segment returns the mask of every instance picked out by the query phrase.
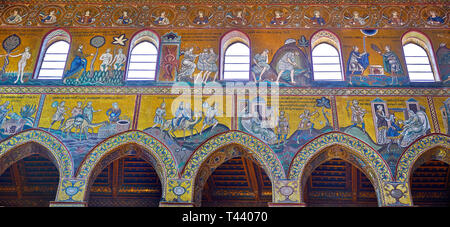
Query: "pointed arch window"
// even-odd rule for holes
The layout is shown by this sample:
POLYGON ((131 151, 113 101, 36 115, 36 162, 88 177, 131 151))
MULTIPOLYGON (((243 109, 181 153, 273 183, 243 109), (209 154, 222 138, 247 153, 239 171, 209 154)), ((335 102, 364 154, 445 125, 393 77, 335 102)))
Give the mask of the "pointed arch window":
POLYGON ((341 56, 340 44, 339 39, 332 33, 324 30, 318 32, 311 38, 312 48, 312 59, 314 80, 319 80, 340 81, 344 80, 342 63, 341 56))
POLYGON ((432 46, 430 41, 424 34, 415 31, 411 31, 403 35, 402 39, 403 51, 404 55, 409 78, 411 82, 429 82, 440 81, 434 55, 432 50, 432 46))
POLYGON ((127 80, 155 80, 156 78, 157 67, 158 59, 158 53, 159 39, 157 35, 152 31, 146 30, 138 34, 132 39, 129 56, 127 72, 127 80))
POLYGON ((70 48, 70 43, 71 39, 69 34, 63 30, 56 30, 47 35, 43 43, 43 47, 41 48, 40 57, 38 62, 38 66, 37 79, 62 79, 67 60, 67 58, 70 48))

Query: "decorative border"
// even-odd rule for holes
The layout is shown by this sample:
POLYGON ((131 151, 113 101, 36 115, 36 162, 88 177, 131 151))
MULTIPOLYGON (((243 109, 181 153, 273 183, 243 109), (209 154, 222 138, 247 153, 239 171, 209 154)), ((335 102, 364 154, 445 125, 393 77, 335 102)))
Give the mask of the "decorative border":
POLYGON ((13 149, 21 145, 32 142, 39 144, 43 146, 52 154, 55 159, 57 163, 60 175, 60 178, 67 178, 73 176, 73 172, 74 166, 72 158, 68 150, 63 143, 54 136, 49 133, 39 129, 31 129, 19 133, 5 140, 0 143, 0 159, 8 152, 13 149))
MULTIPOLYGON (((246 4, 273 4, 282 5, 287 3, 292 4, 311 4, 315 3, 319 4, 330 5, 343 3, 358 4, 363 4, 376 3, 382 5, 393 3, 398 3, 398 0, 392 0, 385 3, 380 3, 376 0, 330 0, 326 2, 319 0, 253 0, 190 0, 134 0, 133 2, 137 4, 140 3, 146 3, 159 4, 163 3, 168 4, 206 4, 210 5, 219 4, 229 4, 233 3, 246 4)), ((38 3, 103 3, 123 3, 123 0, 59 0, 3 0, 6 2, 38 3)), ((415 3, 427 3, 429 4, 446 3, 446 0, 405 0, 401 2, 404 4, 415 3)))
POLYGON ((269 177, 272 181, 276 179, 285 179, 285 173, 281 163, 277 156, 269 146, 257 138, 241 131, 231 130, 213 137, 208 140, 197 148, 188 160, 182 172, 182 178, 189 179, 195 178, 201 166, 214 151, 231 144, 236 144, 244 146, 248 150, 250 154, 267 168, 269 177))
MULTIPOLYGON (((91 87, 81 86, 0 86, 0 94, 106 94, 112 94, 135 95, 139 94, 144 95, 171 95, 179 95, 179 93, 174 93, 172 86, 163 87, 159 86, 139 87, 124 86, 114 87, 105 87, 95 86, 91 87)), ((450 88, 443 87, 443 88, 436 87, 424 88, 344 88, 340 87, 324 88, 284 88, 280 87, 278 93, 273 93, 278 95, 309 96, 366 96, 450 96, 450 88)), ((245 94, 246 90, 233 87, 232 91, 237 91, 237 95, 245 94)), ((191 87, 190 89, 192 94, 198 93, 199 88, 191 87)), ((272 94, 270 87, 267 87, 268 91, 268 94, 272 94)), ((228 92, 225 88, 223 92, 228 92)), ((233 95, 227 93, 223 95, 233 95)), ((201 94, 209 94, 204 92, 201 94)))
POLYGON ((357 2, 350 0, 330 0, 326 2, 319 0, 298 0, 282 2, 275 0, 232 0, 232 2, 223 0, 203 0, 193 3, 187 0, 178 1, 144 0, 136 0, 131 4, 126 4, 121 0, 110 1, 106 0, 91 0, 87 3, 79 0, 64 1, 60 0, 43 2, 35 0, 28 1, 22 0, 18 5, 16 1, 4 5, 0 12, 3 17, 3 23, 9 26, 26 26, 77 27, 81 26, 90 27, 143 27, 166 28, 184 28, 188 27, 207 28, 230 28, 234 27, 247 28, 318 28, 340 28, 344 27, 355 28, 398 28, 409 27, 448 28, 448 17, 442 24, 428 24, 423 17, 424 11, 431 7, 445 15, 448 10, 448 3, 444 0, 430 0, 428 4, 418 0, 406 0, 399 5, 398 1, 391 0, 387 3, 381 4, 373 0, 361 0, 357 2), (54 7, 61 11, 55 21, 47 23, 41 22, 40 12, 49 7, 54 7), (309 18, 311 13, 304 13, 317 9, 315 4, 323 6, 322 16, 328 20, 322 25, 313 24, 309 18), (352 19, 347 19, 345 12, 349 13, 356 9, 361 12, 365 12, 366 22, 357 25, 347 23, 352 19), (391 25, 387 22, 383 13, 391 8, 397 8, 403 23, 391 25), (10 12, 12 7, 18 7, 27 12, 22 12, 23 19, 15 24, 7 22, 5 14, 10 12), (206 24, 196 25, 191 17, 199 9, 203 9, 213 16, 206 24), (155 14, 160 8, 167 12, 172 12, 171 20, 163 25, 154 23, 155 14), (95 12, 91 17, 96 19, 86 24, 77 22, 77 16, 87 7, 95 12), (272 12, 281 8, 287 21, 281 25, 273 24, 267 19, 274 16, 272 12), (235 11, 243 9, 244 24, 237 23, 233 24, 228 21, 229 17, 238 18, 230 15, 235 11), (130 16, 132 20, 124 24, 119 24, 115 21, 122 11, 132 12, 130 16), (34 4, 33 8, 28 4, 34 4))
POLYGON ((82 179, 87 179, 89 178, 93 168, 97 165, 99 161, 103 158, 110 152, 122 145, 133 143, 137 144, 148 150, 162 169, 161 174, 164 179, 171 178, 178 178, 179 174, 176 161, 170 150, 161 142, 149 134, 140 131, 136 131, 129 131, 110 137, 97 145, 86 155, 77 172, 77 178, 82 179))
POLYGON ((429 134, 422 137, 417 140, 406 149, 399 159, 396 170, 396 182, 404 182, 409 181, 410 173, 411 175, 411 170, 416 160, 424 153, 433 148, 438 146, 442 146, 450 150, 450 136, 444 134, 436 133, 432 133, 434 134, 429 134))
POLYGON ((380 154, 370 146, 358 139, 354 137, 341 132, 331 132, 319 136, 308 143, 300 149, 294 157, 289 169, 289 179, 299 179, 302 175, 306 164, 312 159, 315 154, 319 153, 323 149, 335 145, 341 145, 347 147, 353 153, 363 160, 367 165, 374 169, 374 171, 377 175, 377 179, 380 181, 392 181, 392 175, 388 166, 380 154))

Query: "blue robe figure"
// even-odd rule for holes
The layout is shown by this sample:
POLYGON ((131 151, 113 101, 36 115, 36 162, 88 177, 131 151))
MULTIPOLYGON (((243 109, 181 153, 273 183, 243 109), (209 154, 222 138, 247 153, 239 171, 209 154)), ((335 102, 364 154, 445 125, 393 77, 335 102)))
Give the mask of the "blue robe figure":
POLYGON ((325 21, 323 17, 312 17, 309 19, 313 21, 313 24, 324 25, 325 23, 325 21))
POLYGON ((388 128, 387 133, 386 135, 388 139, 398 139, 400 135, 401 130, 402 131, 401 127, 396 124, 395 121, 391 121, 391 126, 388 128))
POLYGON ((125 10, 122 15, 117 19, 116 23, 125 25, 130 24, 132 23, 132 19, 129 17, 127 12, 125 10))
POLYGON ((78 51, 71 63, 70 69, 66 72, 64 76, 63 75, 64 79, 65 80, 72 77, 76 74, 82 70, 83 70, 83 74, 86 70, 87 62, 87 60, 85 56, 82 51, 83 46, 81 44, 78 50, 78 51))
POLYGON ((320 11, 317 10, 313 12, 314 16, 313 17, 309 17, 305 15, 304 17, 307 19, 311 20, 313 25, 317 25, 316 24, 321 26, 325 24, 326 23, 324 18, 321 15, 320 11))
POLYGON ((444 18, 441 17, 436 15, 432 15, 434 16, 430 16, 427 18, 427 22, 430 24, 443 24, 444 22, 444 18))
POLYGON ((119 118, 121 114, 121 109, 119 108, 117 103, 113 103, 112 106, 114 107, 107 110, 106 115, 108 116, 110 123, 116 123, 121 118, 119 118))
POLYGON ((351 53, 347 62, 347 66, 346 75, 361 75, 365 69, 369 66, 369 54, 365 52, 364 53, 360 53, 358 49, 355 45, 351 53))

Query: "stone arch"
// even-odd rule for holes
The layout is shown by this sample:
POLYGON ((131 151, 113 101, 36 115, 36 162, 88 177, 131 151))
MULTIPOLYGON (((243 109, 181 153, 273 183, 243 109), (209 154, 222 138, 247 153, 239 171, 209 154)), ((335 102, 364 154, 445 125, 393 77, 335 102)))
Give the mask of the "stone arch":
POLYGON ((436 148, 443 148, 443 153, 439 153, 433 154, 437 157, 441 156, 441 160, 449 164, 450 160, 449 156, 450 142, 450 136, 444 134, 436 133, 426 135, 418 139, 407 148, 400 157, 396 169, 396 181, 401 182, 408 182, 416 164, 419 158, 429 151, 430 151, 436 148))
POLYGON ((161 183, 161 197, 160 199, 165 197, 165 190, 164 192, 166 180, 164 177, 163 168, 156 160, 148 150, 141 145, 132 142, 130 143, 126 143, 115 148, 101 159, 97 164, 91 171, 89 178, 85 180, 86 184, 86 194, 84 195, 84 199, 89 205, 89 200, 91 193, 91 189, 97 177, 102 171, 103 169, 108 167, 112 163, 116 160, 130 156, 134 156, 139 158, 145 161, 151 165, 154 169, 161 183))
POLYGON ((259 139, 249 134, 236 130, 231 130, 217 135, 209 139, 196 149, 188 160, 181 173, 181 177, 185 179, 195 179, 201 166, 210 155, 219 149, 232 144, 240 145, 246 149, 258 162, 262 164, 263 168, 267 170, 267 173, 272 182, 276 179, 285 179, 286 177, 283 167, 277 156, 269 146, 259 139))
MULTIPOLYGON (((84 179, 87 185, 95 175, 94 171, 97 166, 107 164, 116 159, 126 155, 129 150, 135 150, 136 147, 143 159, 148 161, 153 164, 162 183, 163 190, 163 198, 164 196, 166 179, 175 178, 179 178, 179 173, 177 167, 176 161, 170 150, 161 142, 152 136, 144 132, 140 131, 132 130, 110 137, 95 147, 88 153, 78 169, 76 175, 77 179, 84 179), (116 151, 123 146, 128 146, 127 149, 114 153, 116 151)), ((83 198, 87 197, 85 189, 83 198)))
POLYGON ((344 148, 345 152, 347 152, 358 160, 361 165, 363 165, 366 170, 367 176, 371 180, 377 194, 379 202, 380 204, 382 182, 392 181, 392 174, 387 164, 378 152, 362 141, 354 137, 341 132, 330 132, 325 134, 322 134, 303 146, 296 154, 289 168, 289 179, 298 181, 300 182, 299 187, 301 201, 303 200, 302 185, 302 179, 306 177, 307 170, 307 166, 317 158, 326 149, 337 145, 344 148))
POLYGON ((300 201, 303 202, 305 198, 305 194, 303 190, 306 186, 308 179, 317 167, 328 161, 335 159, 343 160, 349 163, 363 173, 370 181, 372 185, 377 196, 378 203, 381 204, 381 196, 380 185, 379 181, 376 177, 376 173, 374 172, 373 168, 366 168, 367 164, 358 157, 348 148, 341 145, 332 145, 327 147, 316 153, 312 159, 306 164, 304 171, 299 180, 300 194, 300 201))
MULTIPOLYGON (((253 162, 263 169, 267 174, 268 170, 266 165, 265 167, 262 162, 254 157, 246 148, 241 145, 235 144, 231 144, 219 148, 212 152, 200 167, 198 173, 193 180, 193 202, 196 206, 200 206, 201 203, 202 193, 206 182, 211 176, 217 168, 226 162, 234 158, 239 157, 243 157, 253 162)), ((272 186, 275 182, 271 177, 272 186)))
MULTIPOLYGON (((70 153, 66 147, 61 141, 51 134, 45 131, 38 129, 30 129, 21 132, 15 135, 4 140, 0 144, 0 163, 4 161, 4 160, 8 163, 17 161, 27 156, 27 155, 31 155, 33 151, 26 152, 26 154, 12 155, 16 148, 23 146, 29 146, 25 149, 33 149, 32 144, 37 144, 43 147, 48 151, 48 155, 50 159, 54 162, 59 172, 59 176, 60 180, 64 178, 69 178, 73 176, 74 172, 74 167, 73 160, 70 153)), ((1 168, 0 173, 1 173, 6 169, 6 165, 1 167, 5 167, 5 169, 1 168)))

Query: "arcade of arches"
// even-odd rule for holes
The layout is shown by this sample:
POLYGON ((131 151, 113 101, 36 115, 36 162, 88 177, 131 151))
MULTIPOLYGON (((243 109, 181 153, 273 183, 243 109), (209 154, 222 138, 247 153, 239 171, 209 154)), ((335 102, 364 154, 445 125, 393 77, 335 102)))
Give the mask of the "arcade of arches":
POLYGON ((365 0, 324 1, 320 0, 229 0, 177 1, 173 4, 160 0, 15 0, 4 0, 0 5, 0 151, 0 207, 325 207, 377 207, 450 206, 450 54, 449 5, 447 0, 386 0, 381 3, 365 0))

